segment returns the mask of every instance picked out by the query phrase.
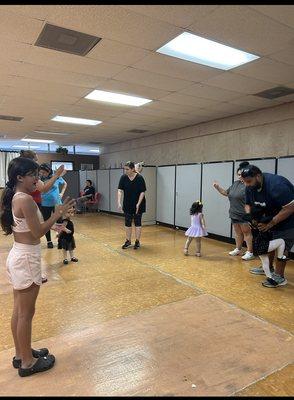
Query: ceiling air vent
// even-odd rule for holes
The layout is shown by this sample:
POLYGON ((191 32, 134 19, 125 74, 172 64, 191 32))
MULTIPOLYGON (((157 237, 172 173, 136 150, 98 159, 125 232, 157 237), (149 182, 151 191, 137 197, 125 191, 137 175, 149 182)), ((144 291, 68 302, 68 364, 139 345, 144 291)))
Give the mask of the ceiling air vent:
POLYGON ((84 56, 101 40, 101 38, 76 31, 60 27, 47 23, 44 27, 37 40, 35 44, 37 46, 43 47, 55 50, 69 53, 77 55, 84 56))
POLYGON ((24 117, 9 116, 5 115, 0 115, 0 120, 15 121, 21 121, 24 117))
POLYGON ((290 88, 283 86, 279 86, 272 88, 255 94, 255 96, 256 96, 268 99, 273 99, 288 95, 289 95, 294 93, 294 88, 290 88))
POLYGON ((148 130, 134 129, 130 129, 132 130, 128 130, 127 132, 132 133, 143 133, 148 132, 148 130))

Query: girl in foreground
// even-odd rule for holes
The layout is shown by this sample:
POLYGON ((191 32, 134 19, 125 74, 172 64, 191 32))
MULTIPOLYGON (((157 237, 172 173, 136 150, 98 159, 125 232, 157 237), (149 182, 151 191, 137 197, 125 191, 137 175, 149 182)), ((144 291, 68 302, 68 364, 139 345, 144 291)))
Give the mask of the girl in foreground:
POLYGON ((6 262, 8 278, 13 287, 14 301, 14 307, 11 322, 11 326, 16 352, 12 362, 13 366, 18 369, 19 375, 23 377, 47 370, 53 367, 56 358, 46 349, 35 350, 31 348, 31 339, 32 321, 34 314, 36 301, 42 281, 41 272, 41 250, 40 239, 62 215, 73 206, 74 201, 67 198, 62 205, 57 205, 55 211, 48 220, 44 222, 39 209, 30 194, 35 190, 38 179, 38 164, 33 160, 22 157, 17 157, 10 162, 8 168, 8 181, 0 202, 1 212, 1 226, 6 235, 14 234, 14 243, 6 262))

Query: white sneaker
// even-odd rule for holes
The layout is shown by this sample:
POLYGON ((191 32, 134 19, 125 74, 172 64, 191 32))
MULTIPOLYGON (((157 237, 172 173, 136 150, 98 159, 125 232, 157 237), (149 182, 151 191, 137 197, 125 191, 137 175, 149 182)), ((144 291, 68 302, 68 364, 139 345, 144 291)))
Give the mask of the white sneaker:
POLYGON ((254 259, 256 257, 253 255, 254 254, 248 251, 246 251, 246 252, 242 257, 242 259, 247 261, 250 260, 254 259))
POLYGON ((240 254, 241 252, 242 251, 237 248, 236 247, 233 251, 229 252, 229 255, 234 256, 236 256, 240 254))

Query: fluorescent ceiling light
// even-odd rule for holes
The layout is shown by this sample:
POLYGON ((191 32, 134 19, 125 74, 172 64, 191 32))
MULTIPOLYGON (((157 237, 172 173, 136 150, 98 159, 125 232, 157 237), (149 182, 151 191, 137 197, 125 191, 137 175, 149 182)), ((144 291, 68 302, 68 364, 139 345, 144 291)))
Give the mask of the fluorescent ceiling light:
POLYGON ((97 125, 103 122, 98 120, 94 120, 86 119, 82 118, 68 117, 58 115, 53 118, 52 117, 52 121, 62 122, 67 123, 79 124, 84 125, 97 125))
POLYGON ((101 151, 98 149, 91 149, 88 151, 93 152, 99 153, 101 151))
POLYGON ((261 57, 215 42, 187 32, 184 32, 157 50, 157 52, 167 55, 193 62, 224 70, 228 70, 260 58, 261 57))
POLYGON ((21 145, 13 145, 12 148, 21 148, 25 149, 29 148, 32 149, 36 149, 40 148, 39 146, 35 146, 21 145))
POLYGON ((22 139, 21 140, 21 141, 30 142, 46 143, 53 143, 56 141, 50 140, 40 139, 24 138, 22 139))
POLYGON ((152 101, 152 100, 144 98, 128 95, 127 95, 111 92, 100 90, 94 90, 86 96, 84 97, 87 99, 93 100, 113 103, 134 106, 141 106, 152 101))
POLYGON ((63 135, 61 136, 69 135, 69 133, 52 132, 50 131, 40 131, 37 130, 33 132, 36 133, 44 134, 53 135, 63 135))

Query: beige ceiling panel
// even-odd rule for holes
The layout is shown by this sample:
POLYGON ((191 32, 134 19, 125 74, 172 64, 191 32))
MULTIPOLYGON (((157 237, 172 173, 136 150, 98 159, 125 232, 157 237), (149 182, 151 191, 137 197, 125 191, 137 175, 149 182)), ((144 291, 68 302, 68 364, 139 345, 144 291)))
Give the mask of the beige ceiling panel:
POLYGON ((147 16, 132 12, 116 5, 56 5, 52 11, 47 14, 47 22, 52 23, 65 28, 76 30, 103 38, 114 40, 127 44, 151 50, 159 47, 182 32, 181 29, 169 24, 147 16))
POLYGON ((11 13, 15 13, 24 16, 31 18, 37 18, 35 19, 45 20, 49 10, 51 9, 51 11, 54 9, 55 5, 2 5, 1 4, 0 9, 1 14, 3 11, 11 13))
POLYGON ((294 20, 293 5, 289 4, 290 5, 280 5, 274 4, 276 5, 250 5, 249 7, 273 19, 291 27, 294 28, 294 20))
POLYGON ((44 22, 40 20, 35 19, 26 17, 18 14, 8 12, 0 8, 0 38, 7 38, 12 40, 31 44, 35 43, 42 29, 44 22))
POLYGON ((155 101, 151 103, 145 105, 144 108, 147 108, 151 110, 161 110, 185 114, 186 113, 194 112, 199 109, 198 107, 178 104, 166 102, 161 100, 157 101, 155 101))
POLYGON ((184 28, 197 21, 212 12, 218 5, 172 5, 126 5, 120 6, 128 9, 131 11, 141 14, 164 21, 173 25, 184 28))
MULTIPOLYGON (((291 46, 289 46, 283 50, 269 55, 268 58, 273 59, 276 61, 288 64, 294 66, 294 40, 293 43, 291 46)), ((294 14, 294 9, 293 12, 294 14)))
POLYGON ((36 46, 33 45, 28 55, 26 56, 25 61, 34 64, 49 67, 56 68, 60 70, 73 72, 76 73, 108 78, 112 77, 117 73, 125 68, 124 66, 104 62, 62 52, 60 52, 36 46))
POLYGON ((191 82, 187 80, 172 78, 164 75, 151 72, 128 67, 124 70, 116 75, 114 79, 137 84, 143 84, 150 87, 155 88, 171 91, 176 91, 184 88, 190 86, 191 82))
POLYGON ((166 90, 158 89, 138 84, 127 83, 125 82, 119 81, 115 79, 110 79, 102 82, 101 84, 97 85, 96 89, 108 91, 114 91, 119 93, 128 94, 141 97, 147 98, 152 100, 155 99, 159 99, 169 94, 170 92, 166 90))
POLYGON ((10 87, 8 91, 7 90, 7 95, 12 96, 19 96, 24 98, 24 100, 29 101, 30 99, 34 99, 38 100, 43 101, 44 97, 46 98, 46 101, 51 103, 56 106, 60 104, 73 104, 77 101, 78 97, 67 96, 66 94, 56 93, 51 93, 50 94, 48 90, 45 97, 44 92, 35 90, 30 90, 30 92, 26 93, 24 93, 23 89, 16 87, 10 87))
POLYGON ((177 93, 181 94, 199 97, 206 99, 216 100, 223 101, 227 101, 236 98, 240 97, 240 93, 238 92, 210 86, 200 83, 196 83, 187 88, 183 89, 177 93))
MULTIPOLYGON (((28 54, 30 52, 31 46, 30 44, 23 43, 8 39, 4 37, 1 37, 0 44, 0 62, 9 60, 20 61, 24 60, 25 58, 28 54)), ((1 12, 1 7, 0 9, 0 14, 1 12)))
POLYGON ((119 118, 130 120, 141 123, 151 123, 156 122, 164 118, 160 116, 148 115, 144 115, 131 112, 126 112, 128 113, 123 113, 119 118))
POLYGON ((74 116, 80 118, 86 118, 102 120, 103 121, 107 118, 109 118, 117 116, 122 114, 120 111, 110 110, 101 109, 97 108, 97 109, 86 107, 80 107, 76 105, 72 105, 70 106, 64 106, 61 108, 61 112, 65 115, 69 115, 74 116))
POLYGON ((259 80, 257 79, 251 78, 228 71, 216 77, 210 79, 202 83, 212 86, 214 86, 228 90, 232 89, 232 88, 238 92, 248 94, 253 94, 273 87, 273 82, 272 84, 263 80, 259 80))
POLYGON ((134 65, 134 67, 143 70, 158 73, 169 76, 181 79, 184 77, 189 80, 195 82, 199 82, 203 80, 208 79, 211 77, 216 76, 223 72, 223 71, 198 64, 184 60, 169 56, 158 53, 153 53, 134 65))
POLYGON ((220 103, 216 105, 210 107, 209 110, 210 111, 213 113, 215 111, 223 111, 232 114, 237 114, 246 112, 254 110, 256 108, 253 106, 243 105, 239 105, 226 102, 227 103, 220 103))
POLYGON ((132 65, 147 56, 151 52, 141 48, 130 46, 120 42, 107 39, 103 39, 87 54, 87 58, 90 58, 112 63, 119 64, 127 66, 132 65))
POLYGON ((276 100, 266 99, 251 95, 247 95, 239 98, 230 100, 230 103, 240 105, 251 106, 256 108, 260 108, 271 107, 277 104, 276 100))
POLYGON ((269 59, 263 58, 245 66, 241 66, 235 69, 235 73, 252 78, 258 79, 274 83, 275 84, 283 84, 289 81, 293 80, 294 74, 294 66, 292 66, 269 59))
MULTIPOLYGON (((219 7, 207 16, 196 23, 189 26, 189 30, 224 44, 259 55, 266 55, 287 46, 290 41, 294 39, 294 30, 269 18, 245 5, 224 5, 219 7)), ((293 11, 289 7, 289 12, 293 11)))
POLYGON ((218 101, 213 100, 209 99, 200 98, 193 96, 188 96, 183 94, 177 93, 173 93, 161 99, 164 101, 183 105, 190 105, 201 108, 208 107, 212 105, 218 104, 218 101))
POLYGON ((93 89, 100 84, 106 80, 106 78, 103 78, 86 74, 66 71, 60 70, 56 68, 37 65, 25 62, 19 64, 17 71, 17 75, 28 78, 41 80, 49 82, 57 82, 70 85, 79 86, 91 89, 93 89))
POLYGON ((188 114, 178 113, 173 112, 164 110, 156 109, 152 109, 145 107, 141 107, 137 109, 139 110, 134 110, 132 113, 134 114, 156 116, 156 117, 165 118, 174 118, 180 120, 186 120, 190 117, 189 116, 188 114))

